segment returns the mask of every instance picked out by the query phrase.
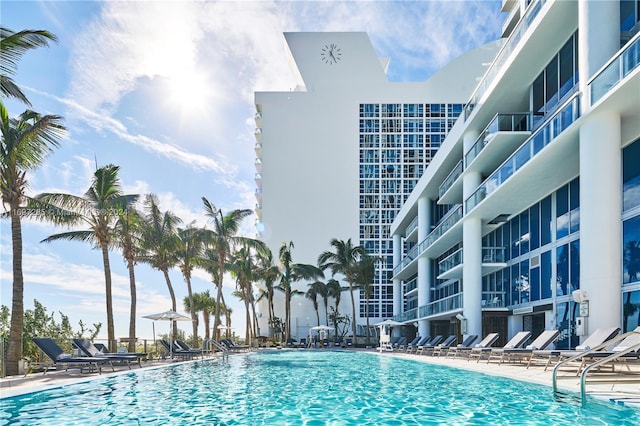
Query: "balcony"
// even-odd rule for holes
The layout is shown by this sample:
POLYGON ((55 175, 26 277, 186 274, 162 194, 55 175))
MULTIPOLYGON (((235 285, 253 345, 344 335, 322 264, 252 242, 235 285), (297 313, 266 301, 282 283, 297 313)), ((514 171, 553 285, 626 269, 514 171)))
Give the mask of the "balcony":
POLYGON ((416 293, 417 293, 417 278, 415 278, 405 283, 405 291, 404 296, 410 296, 416 293))
POLYGON ((261 142, 262 136, 262 129, 259 127, 255 129, 254 134, 255 137, 258 142, 261 142))
POLYGON ((409 241, 416 241, 417 239, 418 220, 418 219, 417 215, 408 226, 405 231, 405 239, 409 241))
POLYGON ((460 160, 445 179, 439 187, 439 197, 438 204, 453 204, 460 201, 462 198, 462 182, 459 178, 462 176, 464 169, 462 160, 460 160))
POLYGON ((482 292, 482 298, 481 305, 482 309, 506 308, 505 302, 506 298, 504 292, 482 292))
POLYGON ((465 154, 464 159, 466 172, 476 172, 481 173, 493 170, 509 156, 513 152, 515 147, 519 146, 523 142, 531 135, 531 122, 529 113, 513 113, 509 114, 497 114, 483 131, 472 147, 465 154))
POLYGON ((260 188, 256 188, 255 193, 256 200, 260 203, 262 202, 262 189, 260 188))
POLYGON ((576 93, 543 125, 486 180, 477 189, 465 202, 465 211, 468 214, 489 195, 495 191, 506 181, 562 133, 567 128, 580 117, 579 98, 579 94, 576 93))
POLYGON ((419 309, 416 308, 406 311, 392 317, 393 321, 404 322, 414 320, 417 318, 418 310, 419 309))
POLYGON ((483 276, 488 274, 505 268, 507 265, 505 261, 505 247, 482 247, 482 274, 483 276))
POLYGON ((463 266, 463 249, 461 248, 439 262, 438 267, 438 274, 437 279, 441 279, 443 280, 456 278, 458 279, 462 278, 463 266))
POLYGON ((262 156, 262 144, 258 142, 256 144, 255 142, 254 148, 256 156, 256 157, 261 158, 262 156))
POLYGON ((254 178, 256 183, 256 186, 261 189, 262 187, 262 177, 260 173, 256 173, 254 178))
POLYGON ((255 163, 255 167, 257 172, 260 173, 262 172, 262 163, 261 159, 257 158, 256 157, 255 163))
POLYGON ((523 36, 529 28, 546 2, 546 0, 534 0, 529 6, 506 42, 476 88, 470 99, 467 103, 462 116, 466 119, 470 117, 473 109, 482 99, 506 63, 513 53, 519 51, 519 44, 523 36))
POLYGON ((463 308, 463 301, 462 292, 430 303, 424 306, 418 307, 418 312, 419 318, 428 317, 438 315, 443 313, 461 309, 463 308))
POLYGON ((620 52, 611 59, 610 63, 600 70, 588 84, 590 91, 591 105, 593 105, 601 99, 636 68, 640 63, 640 33, 638 33, 620 52))
POLYGON ((261 128, 262 118, 261 112, 256 112, 254 116, 255 121, 256 125, 259 129, 260 126, 261 128))

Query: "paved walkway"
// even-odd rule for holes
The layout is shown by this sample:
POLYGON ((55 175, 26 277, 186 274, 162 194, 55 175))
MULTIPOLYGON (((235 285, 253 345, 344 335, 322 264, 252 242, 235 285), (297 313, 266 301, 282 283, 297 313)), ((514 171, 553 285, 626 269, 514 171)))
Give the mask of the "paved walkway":
MULTIPOLYGON (((525 364, 492 362, 468 360, 464 357, 456 359, 423 355, 408 354, 401 352, 376 352, 381 356, 398 357, 433 364, 446 366, 545 385, 551 387, 552 383, 552 368, 545 371, 542 366, 537 366, 527 369, 525 364)), ((39 372, 30 374, 26 376, 16 376, 0 379, 0 397, 8 397, 90 380, 112 374, 127 374, 130 370, 125 366, 116 366, 116 372, 111 372, 109 368, 104 369, 102 375, 94 374, 81 374, 78 370, 60 371, 50 371, 45 374, 39 372)), ((614 403, 640 407, 640 376, 635 382, 615 385, 607 384, 589 385, 587 394, 592 396, 610 401, 614 403)), ((580 390, 579 376, 567 375, 571 378, 559 380, 559 388, 579 394, 580 390)), ((142 368, 157 368, 170 364, 172 360, 155 360, 142 362, 142 368)), ((195 361, 173 361, 176 362, 196 362, 195 361)), ((131 370, 138 369, 134 365, 131 370)))

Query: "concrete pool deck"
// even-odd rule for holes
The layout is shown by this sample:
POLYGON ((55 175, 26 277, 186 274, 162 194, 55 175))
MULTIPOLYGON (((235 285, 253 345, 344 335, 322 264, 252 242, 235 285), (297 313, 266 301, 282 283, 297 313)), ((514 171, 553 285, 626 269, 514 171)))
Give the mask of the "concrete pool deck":
MULTIPOLYGON (((394 357, 431 364, 445 366, 544 385, 552 387, 552 367, 544 371, 544 367, 537 366, 527 369, 525 363, 503 363, 480 361, 473 360, 469 361, 465 358, 450 358, 411 354, 396 351, 392 352, 380 352, 374 350, 348 349, 358 351, 374 352, 380 356, 394 357)), ((111 372, 109 368, 104 369, 102 374, 92 373, 80 373, 77 369, 66 372, 62 370, 49 371, 45 374, 38 372, 31 373, 25 376, 13 376, 0 379, 0 397, 4 398, 58 387, 86 381, 115 374, 124 374, 139 369, 135 366, 130 370, 125 366, 116 366, 116 372, 111 372)), ((587 395, 622 405, 627 405, 640 408, 640 376, 634 382, 614 385, 608 384, 589 384, 587 388, 587 395)), ((580 392, 580 380, 576 375, 570 378, 559 380, 558 385, 559 389, 572 392, 579 396, 580 392)), ((157 368, 178 362, 195 362, 200 359, 190 361, 181 361, 161 360, 146 361, 142 363, 142 369, 157 368)), ((222 358, 222 355, 215 355, 204 359, 222 358)), ((241 352, 231 352, 230 356, 241 352)), ((282 349, 286 350, 300 350, 298 349, 282 349)))

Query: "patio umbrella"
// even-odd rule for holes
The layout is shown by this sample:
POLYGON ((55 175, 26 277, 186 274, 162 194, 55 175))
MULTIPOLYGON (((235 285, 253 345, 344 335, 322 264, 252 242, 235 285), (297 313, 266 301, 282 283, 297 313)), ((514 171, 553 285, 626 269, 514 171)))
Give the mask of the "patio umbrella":
POLYGON ((319 337, 325 334, 325 332, 333 330, 333 328, 326 325, 318 325, 320 326, 315 326, 310 328, 310 331, 318 331, 319 333, 319 337))
MULTIPOLYGON (((172 310, 168 310, 160 313, 143 316, 143 318, 150 319, 154 321, 153 325, 154 343, 155 345, 155 320, 166 321, 170 321, 171 326, 174 321, 192 321, 191 317, 184 315, 172 310)), ((171 339, 170 346, 170 355, 172 359, 172 352, 173 342, 171 339)), ((170 325, 170 331, 172 328, 170 325)))

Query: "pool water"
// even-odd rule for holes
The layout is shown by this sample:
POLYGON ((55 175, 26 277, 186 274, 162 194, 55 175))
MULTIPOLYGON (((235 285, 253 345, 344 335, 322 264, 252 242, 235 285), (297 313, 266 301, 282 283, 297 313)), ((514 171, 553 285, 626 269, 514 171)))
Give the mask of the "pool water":
POLYGON ((232 356, 225 360, 220 359, 178 364, 161 368, 139 370, 49 390, 0 400, 0 424, 33 425, 304 425, 549 425, 640 425, 640 410, 593 400, 583 409, 578 401, 556 402, 549 387, 370 353, 322 350, 283 350, 232 356))

